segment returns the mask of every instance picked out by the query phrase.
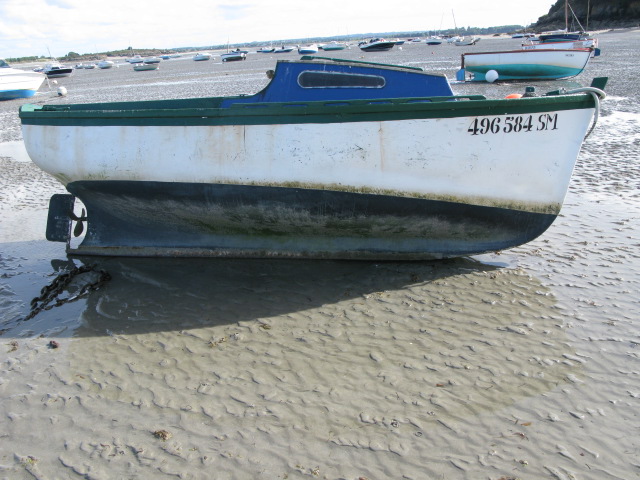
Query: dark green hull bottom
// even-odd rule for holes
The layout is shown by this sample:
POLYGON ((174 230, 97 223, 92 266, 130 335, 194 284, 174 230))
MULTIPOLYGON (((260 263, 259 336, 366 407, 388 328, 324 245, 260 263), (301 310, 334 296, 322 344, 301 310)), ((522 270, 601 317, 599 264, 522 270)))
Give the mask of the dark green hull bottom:
MULTIPOLYGON (((85 238, 76 248, 69 247, 69 253, 81 255, 132 256, 232 257, 403 260, 440 259, 502 250, 528 242, 539 236, 552 224, 556 215, 431 200, 380 195, 293 188, 227 185, 117 181, 84 181, 68 184, 68 191, 82 201, 87 211, 85 238)), ((74 197, 63 194, 51 205, 47 239, 67 242, 71 234, 71 223, 68 213, 74 197)))

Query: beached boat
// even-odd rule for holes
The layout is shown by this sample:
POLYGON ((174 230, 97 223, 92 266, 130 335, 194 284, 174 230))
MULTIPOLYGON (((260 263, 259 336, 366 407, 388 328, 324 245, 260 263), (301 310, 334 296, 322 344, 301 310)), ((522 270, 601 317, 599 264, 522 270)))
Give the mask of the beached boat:
POLYGON ((222 62, 237 61, 246 60, 247 52, 239 49, 238 49, 222 54, 221 57, 222 62))
POLYGON ((108 69, 112 68, 115 64, 113 61, 107 60, 103 60, 99 62, 98 62, 97 66, 101 69, 108 69))
POLYGON ((274 47, 262 47, 256 52, 261 53, 273 53, 275 49, 274 47))
POLYGON ((9 64, 0 58, 0 100, 10 100, 20 98, 28 98, 34 96, 46 78, 42 73, 11 68, 9 64))
POLYGON ((347 47, 345 43, 332 41, 332 42, 325 44, 321 47, 323 51, 336 51, 343 50, 347 47))
POLYGON ((49 63, 44 66, 43 72, 47 77, 52 78, 68 77, 73 73, 74 69, 70 67, 63 65, 56 61, 49 63))
POLYGON ((211 59, 212 55, 208 53, 197 52, 193 57, 193 60, 196 61, 206 61, 211 59))
POLYGON ((159 67, 159 65, 155 63, 149 63, 151 64, 145 63, 139 63, 133 65, 133 70, 136 71, 146 71, 157 70, 159 67))
POLYGON ((266 87, 254 95, 112 103, 23 105, 20 110, 24 143, 33 162, 64 184, 69 194, 55 194, 50 203, 47 239, 70 242, 71 232, 86 231, 78 246, 67 243, 68 253, 84 255, 281 257, 348 259, 434 259, 501 250, 527 242, 542 234, 559 214, 583 138, 593 123, 603 91, 594 87, 524 99, 488 99, 481 95, 455 96, 445 75, 427 73, 419 68, 306 56, 298 60, 278 61, 266 87))
POLYGON ((458 39, 453 41, 452 43, 456 46, 472 46, 474 45, 481 40, 480 37, 461 37, 458 39))
POLYGON ((319 47, 315 44, 308 44, 310 45, 300 46, 298 48, 298 53, 302 55, 307 55, 314 54, 318 53, 319 49, 319 47))
POLYGON ((541 42, 536 39, 527 39, 522 45, 523 50, 557 49, 575 49, 592 48, 592 57, 601 55, 601 51, 598 47, 598 40, 594 38, 588 38, 581 40, 571 41, 541 42))
POLYGON ((592 49, 542 49, 526 50, 522 49, 513 51, 463 53, 461 68, 455 77, 459 80, 465 80, 466 74, 471 74, 474 81, 519 80, 542 80, 568 78, 580 74, 586 66, 592 53, 592 49))
POLYGON ((137 54, 126 59, 127 62, 133 64, 143 63, 144 60, 143 57, 137 54))
POLYGON ((361 50, 367 52, 374 52, 387 51, 392 49, 396 45, 396 41, 389 41, 382 38, 376 38, 368 41, 364 41, 359 43, 358 45, 361 50))
MULTIPOLYGON (((598 39, 587 32, 584 29, 567 0, 564 1, 565 16, 565 28, 561 30, 557 30, 548 32, 543 32, 536 37, 529 39, 530 43, 547 44, 554 44, 564 42, 574 45, 571 47, 567 46, 567 48, 598 48, 598 39), (569 31, 570 18, 572 18, 571 24, 574 20, 581 29, 577 31, 569 31)), ((587 9, 587 26, 588 24, 589 9, 587 9)))
POLYGON ((438 37, 428 37, 425 41, 426 44, 432 46, 436 46, 442 44, 443 40, 442 38, 438 37))
POLYGON ((598 39, 585 32, 567 32, 562 30, 555 32, 542 33, 536 37, 529 39, 532 43, 542 43, 540 44, 563 42, 576 44, 576 43, 583 47, 598 47, 598 39))
POLYGON ((287 53, 292 52, 295 48, 296 47, 282 45, 281 47, 270 50, 272 51, 266 53, 272 53, 270 52, 277 53, 287 53))

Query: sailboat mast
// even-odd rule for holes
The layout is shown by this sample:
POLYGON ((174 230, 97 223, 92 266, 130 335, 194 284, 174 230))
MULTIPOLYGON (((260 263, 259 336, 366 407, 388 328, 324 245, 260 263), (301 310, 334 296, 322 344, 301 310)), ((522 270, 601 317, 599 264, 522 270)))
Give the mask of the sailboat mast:
POLYGON ((587 32, 589 29, 589 25, 590 7, 590 0, 588 0, 587 3, 587 13, 586 28, 587 32))
POLYGON ((565 0, 565 31, 568 32, 568 0, 565 0))

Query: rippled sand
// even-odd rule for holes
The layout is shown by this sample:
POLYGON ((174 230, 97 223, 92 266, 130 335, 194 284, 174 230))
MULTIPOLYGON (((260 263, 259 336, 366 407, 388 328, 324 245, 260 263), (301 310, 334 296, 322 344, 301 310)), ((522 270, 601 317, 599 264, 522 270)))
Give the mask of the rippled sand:
MULTIPOLYGON (((526 479, 628 479, 640 477, 640 335, 638 294, 640 276, 639 123, 637 78, 626 74, 629 53, 640 45, 637 32, 601 35, 602 57, 588 66, 590 76, 608 73, 611 78, 599 125, 584 145, 560 219, 538 240, 507 252, 451 261, 409 263, 65 258, 63 246, 43 241, 48 197, 62 188, 0 143, 0 362, 0 479, 152 478, 219 479, 526 479), (71 263, 108 271, 112 279, 85 298, 43 311, 27 321, 31 301, 71 263)), ((78 275, 61 297, 71 297, 98 277, 96 271, 78 275)), ((451 77, 461 50, 449 47, 439 60, 451 77)), ((397 55, 429 66, 411 45, 397 55)), ((252 69, 250 58, 240 68, 252 69)))

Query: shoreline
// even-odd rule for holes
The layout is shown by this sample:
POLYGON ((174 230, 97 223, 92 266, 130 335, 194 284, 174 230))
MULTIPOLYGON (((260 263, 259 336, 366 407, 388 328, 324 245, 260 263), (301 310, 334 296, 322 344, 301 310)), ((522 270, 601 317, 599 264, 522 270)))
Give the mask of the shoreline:
MULTIPOLYGON (((181 56, 188 56, 203 51, 225 53, 226 47, 217 46, 214 48, 196 48, 192 50, 178 51, 174 49, 154 50, 142 49, 139 54, 143 56, 157 56, 164 54, 178 54, 181 56), (143 55, 141 52, 148 52, 143 55)), ((66 64, 77 63, 81 63, 86 61, 95 62, 102 60, 110 60, 125 63, 130 56, 109 56, 108 52, 102 52, 93 54, 84 54, 72 59, 59 61, 66 64)), ((591 29, 589 30, 592 35, 600 35, 630 33, 636 31, 640 31, 640 23, 635 26, 629 26, 591 29)), ((27 67, 32 68, 39 67, 51 62, 51 59, 44 59, 40 60, 25 62, 13 61, 12 65, 18 67, 27 67)), ((251 53, 257 52, 261 45, 266 45, 274 42, 266 41, 259 45, 255 42, 234 44, 228 48, 250 48, 251 53)), ((510 33, 503 33, 498 36, 491 34, 470 34, 470 36, 478 37, 482 39, 510 39, 510 33)), ((288 44, 292 45, 305 42, 299 42, 300 39, 292 40, 280 40, 279 43, 288 44)), ((313 43, 326 43, 336 39, 333 37, 324 37, 324 42, 323 39, 316 39, 313 43)), ((341 40, 356 46, 359 40, 351 39, 349 40, 341 40)), ((399 38, 410 37, 410 35, 399 35, 399 38)), ((377 35, 370 35, 361 39, 374 37, 377 35)), ((537 33, 545 32, 549 30, 544 30, 537 33)), ((377 36, 385 36, 381 34, 377 36)))

